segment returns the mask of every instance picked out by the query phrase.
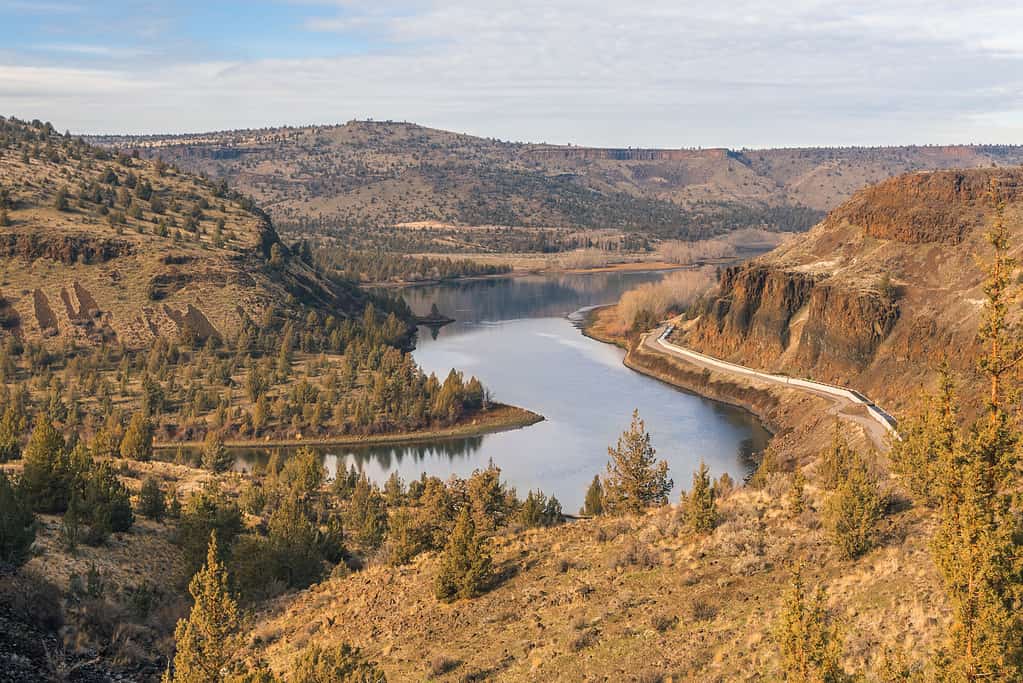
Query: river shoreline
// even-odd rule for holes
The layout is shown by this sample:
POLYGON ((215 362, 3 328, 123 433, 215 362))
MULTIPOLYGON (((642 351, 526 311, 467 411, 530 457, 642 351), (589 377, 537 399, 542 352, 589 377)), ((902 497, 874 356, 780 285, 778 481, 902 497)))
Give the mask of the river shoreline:
MULTIPOLYGON (((593 339, 625 349, 624 365, 637 372, 694 395, 742 409, 754 416, 771 435, 771 440, 783 438, 791 455, 797 458, 816 455, 829 443, 833 429, 823 428, 834 424, 834 419, 849 419, 829 408, 829 401, 784 388, 773 387, 760 382, 734 378, 724 373, 694 366, 668 355, 649 350, 640 340, 608 332, 606 327, 614 312, 615 303, 588 310, 582 326, 583 334, 593 339)), ((855 444, 872 448, 869 436, 861 427, 853 437, 855 444)))
MULTIPOLYGON (((456 424, 448 427, 410 432, 401 432, 367 435, 342 435, 331 437, 256 440, 226 440, 224 444, 227 449, 281 448, 307 446, 339 446, 350 447, 380 445, 409 445, 442 439, 480 436, 523 428, 544 421, 544 416, 523 408, 502 404, 495 404, 486 412, 474 416, 471 422, 456 424)), ((203 441, 154 442, 154 450, 196 449, 203 446, 203 441)))

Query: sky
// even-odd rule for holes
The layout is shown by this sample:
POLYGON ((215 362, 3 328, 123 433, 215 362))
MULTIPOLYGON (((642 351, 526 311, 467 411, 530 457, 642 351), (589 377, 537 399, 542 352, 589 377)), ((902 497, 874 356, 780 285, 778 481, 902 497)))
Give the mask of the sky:
POLYGON ((1023 143, 1023 2, 916 0, 752 1, 626 0, 613 3, 576 0, 204 0, 162 1, 0 0, 0 115, 46 120, 75 133, 174 133, 271 126, 343 123, 352 119, 398 120, 506 140, 623 147, 746 147, 976 143, 1023 143))

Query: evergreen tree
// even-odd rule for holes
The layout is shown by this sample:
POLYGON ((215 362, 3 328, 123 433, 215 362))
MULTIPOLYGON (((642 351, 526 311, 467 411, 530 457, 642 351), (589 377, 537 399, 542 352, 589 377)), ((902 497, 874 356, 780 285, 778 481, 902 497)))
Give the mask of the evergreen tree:
POLYGON ((485 590, 492 578, 492 559, 486 546, 486 540, 478 533, 468 509, 463 508, 458 518, 445 548, 435 586, 435 592, 438 599, 446 601, 476 597, 485 590))
POLYGON ((595 475, 586 493, 582 510, 580 511, 582 515, 593 516, 597 516, 603 514, 603 490, 599 475, 595 475))
POLYGON ((195 574, 188 587, 194 602, 189 618, 179 620, 175 633, 176 650, 172 668, 164 676, 165 683, 217 683, 225 680, 226 668, 238 638, 240 622, 236 603, 228 591, 228 573, 220 559, 217 544, 217 537, 214 532, 210 537, 205 565, 195 574))
POLYGON ((790 587, 784 597, 782 609, 776 625, 775 637, 780 651, 781 666, 785 680, 791 683, 837 683, 848 679, 840 664, 842 643, 836 629, 829 624, 824 589, 819 587, 810 594, 804 584, 801 567, 796 567, 790 587))
POLYGON ((117 477, 107 462, 91 463, 75 479, 75 494, 80 497, 82 509, 82 520, 85 526, 82 540, 89 545, 99 545, 105 542, 111 532, 123 532, 129 530, 134 521, 129 492, 117 477))
POLYGON ((867 465, 857 454, 851 453, 847 473, 844 479, 827 501, 825 515, 828 529, 835 543, 846 558, 852 559, 860 556, 872 548, 877 542, 878 526, 886 507, 886 500, 879 488, 876 478, 867 465))
POLYGON ((343 643, 333 648, 323 648, 318 645, 312 645, 296 658, 289 681, 293 683, 386 683, 385 675, 374 662, 367 660, 358 648, 354 648, 347 643, 343 643))
POLYGON ((0 566, 5 565, 17 567, 25 563, 29 559, 31 547, 36 537, 36 521, 30 506, 18 482, 12 480, 4 470, 0 468, 0 566))
MULTIPOLYGON (((191 495, 181 509, 178 524, 177 542, 181 547, 187 573, 192 574, 200 567, 206 551, 211 532, 215 532, 222 548, 226 551, 242 529, 242 517, 238 506, 226 496, 214 482, 209 482, 201 489, 191 495)), ((171 501, 177 500, 175 495, 171 501)))
POLYGON ((938 489, 939 469, 950 460, 959 440, 959 424, 958 399, 950 369, 946 361, 940 369, 941 381, 939 395, 928 398, 924 406, 900 422, 900 439, 893 441, 890 456, 894 469, 916 499, 929 507, 936 507, 940 501, 940 493, 938 489))
POLYGON ((359 544, 365 548, 377 548, 382 543, 387 532, 387 515, 386 504, 383 497, 377 487, 371 483, 363 472, 359 477, 346 510, 344 521, 346 529, 359 544))
POLYGON ((24 466, 22 478, 22 485, 33 509, 45 513, 61 513, 67 508, 71 488, 72 478, 63 437, 55 428, 47 415, 41 413, 37 418, 32 434, 23 453, 24 466))
POLYGON ((318 579, 321 573, 321 558, 318 551, 317 530, 310 520, 304 505, 295 496, 288 496, 271 516, 269 523, 269 540, 274 559, 275 574, 290 587, 305 587, 318 579))
POLYGON ((119 450, 122 457, 134 459, 140 461, 147 461, 152 458, 153 450, 152 444, 153 440, 153 426, 151 421, 145 413, 140 411, 133 415, 121 441, 119 450))
POLYGON ((611 514, 638 513, 651 506, 666 504, 673 484, 668 475, 667 461, 656 461, 654 449, 637 409, 633 413, 631 427, 620 436, 615 448, 608 447, 609 460, 603 485, 604 493, 604 509, 611 514))
POLYGON ((831 447, 823 453, 820 459, 819 475, 822 486, 829 491, 835 489, 844 479, 854 455, 846 440, 839 421, 836 418, 831 447))
POLYGON ((1006 409, 1009 391, 1005 383, 1023 357, 1020 330, 1009 323, 1011 274, 1016 264, 1009 256, 1009 235, 1003 220, 1004 204, 997 202, 994 222, 987 236, 995 252, 986 270, 984 289, 986 297, 979 337, 985 352, 977 366, 989 381, 987 413, 974 425, 967 436, 955 438, 953 447, 939 467, 937 478, 940 522, 931 546, 952 610, 952 623, 945 647, 938 658, 938 679, 952 681, 1018 680, 1023 664, 1023 621, 1018 606, 1023 595, 1021 541, 1018 461, 1020 437, 1006 409))
POLYGON ((714 488, 709 473, 709 469, 701 459, 700 467, 693 475, 693 484, 691 490, 684 500, 686 521, 690 528, 697 533, 708 533, 714 530, 717 520, 717 512, 714 488))
POLYGON ((25 428, 25 417, 16 401, 10 401, 4 410, 3 415, 0 419, 0 463, 16 459, 21 456, 21 435, 25 428))
POLYGON ((140 491, 138 509, 140 514, 150 519, 160 522, 166 513, 166 501, 164 493, 161 488, 158 480, 153 476, 148 476, 143 482, 140 491))
POLYGON ((216 473, 221 473, 230 469, 234 463, 234 457, 226 448, 221 434, 217 431, 211 430, 207 435, 204 442, 202 454, 202 467, 216 473))
POLYGON ((788 496, 788 510, 791 516, 797 517, 803 513, 806 508, 805 486, 806 480, 801 468, 797 466, 793 476, 788 496))

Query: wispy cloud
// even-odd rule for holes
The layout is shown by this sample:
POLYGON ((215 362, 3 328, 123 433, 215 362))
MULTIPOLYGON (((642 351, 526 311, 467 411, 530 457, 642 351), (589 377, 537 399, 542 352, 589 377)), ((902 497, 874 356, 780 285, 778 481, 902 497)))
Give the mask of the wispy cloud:
MULTIPOLYGON (((648 0, 597 7, 587 0, 439 0, 432 2, 306 2, 285 3, 272 31, 236 59, 198 52, 171 19, 159 37, 145 44, 154 53, 141 60, 124 41, 36 41, 52 48, 46 65, 73 73, 85 63, 109 65, 78 84, 51 73, 31 87, 37 111, 11 112, 83 130, 184 130, 337 121, 355 117, 408 120, 502 138, 619 145, 785 145, 1017 140, 1023 103, 1023 7, 980 0, 969 5, 943 0, 800 0, 772 4, 750 0, 713 4, 681 0, 648 0)), ((18 67, 32 66, 32 50, 16 50, 18 67)), ((10 72, 0 68, 0 93, 10 85, 10 72)))

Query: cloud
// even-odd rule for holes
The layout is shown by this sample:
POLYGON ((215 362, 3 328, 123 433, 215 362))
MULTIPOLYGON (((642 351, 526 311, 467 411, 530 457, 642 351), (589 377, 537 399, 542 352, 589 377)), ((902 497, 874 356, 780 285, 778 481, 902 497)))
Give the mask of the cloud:
MULTIPOLYGON (((142 64, 108 46, 115 65, 78 83, 58 78, 70 90, 46 93, 50 79, 32 85, 33 101, 43 110, 11 112, 24 116, 53 118, 56 125, 81 130, 173 131, 338 121, 356 117, 405 120, 495 137, 609 145, 712 146, 1018 141, 1019 113, 1023 111, 1023 8, 1000 3, 817 1, 711 3, 661 0, 605 5, 581 0, 450 0, 442 2, 302 2, 291 34, 283 25, 276 39, 298 44, 315 36, 322 48, 316 57, 273 59, 258 54, 230 61, 185 56, 142 64), (372 37, 364 50, 341 49, 348 34, 372 37)), ((9 91, 8 67, 0 67, 0 93, 9 91)), ((66 67, 72 74, 79 66, 71 53, 66 67)))

